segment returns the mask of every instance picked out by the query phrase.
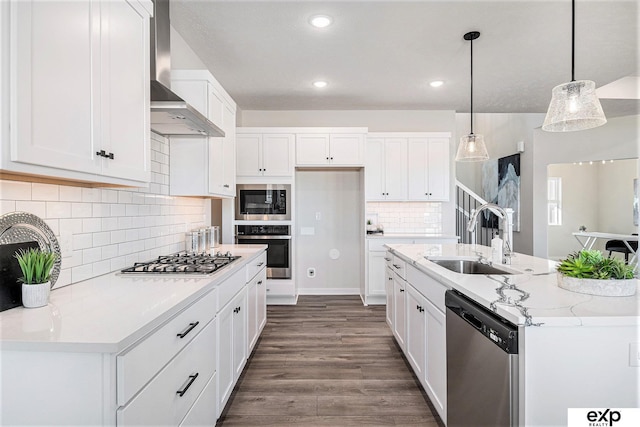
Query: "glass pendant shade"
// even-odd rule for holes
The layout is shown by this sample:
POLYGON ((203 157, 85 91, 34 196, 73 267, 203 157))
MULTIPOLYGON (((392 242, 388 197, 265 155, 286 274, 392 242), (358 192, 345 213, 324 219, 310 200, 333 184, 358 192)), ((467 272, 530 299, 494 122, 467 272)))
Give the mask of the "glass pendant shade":
POLYGON ((472 133, 461 137, 456 156, 455 161, 466 162, 484 161, 489 159, 489 157, 484 140, 484 136, 472 133))
POLYGON ((599 100, 596 94, 594 81, 580 80, 559 85, 553 88, 552 93, 552 98, 542 128, 544 131, 555 132, 563 132, 583 130, 597 127, 603 125, 607 122, 599 100))

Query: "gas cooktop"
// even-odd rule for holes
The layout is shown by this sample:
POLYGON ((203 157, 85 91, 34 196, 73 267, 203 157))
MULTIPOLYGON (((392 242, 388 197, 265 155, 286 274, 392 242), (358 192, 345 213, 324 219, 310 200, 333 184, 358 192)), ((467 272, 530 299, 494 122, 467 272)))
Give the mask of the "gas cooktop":
POLYGON ((188 254, 184 252, 180 252, 171 255, 161 256, 154 260, 145 262, 137 263, 130 267, 121 270, 121 273, 127 274, 134 273, 164 273, 183 274, 204 275, 211 274, 242 257, 234 256, 229 252, 223 254, 219 252, 214 255, 204 254, 188 254))

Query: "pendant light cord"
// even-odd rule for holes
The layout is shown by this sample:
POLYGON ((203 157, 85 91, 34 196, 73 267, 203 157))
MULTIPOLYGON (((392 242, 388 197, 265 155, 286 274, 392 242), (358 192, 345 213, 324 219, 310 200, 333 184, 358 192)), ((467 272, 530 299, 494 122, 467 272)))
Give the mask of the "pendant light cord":
POLYGON ((470 42, 471 47, 470 52, 470 56, 471 60, 470 62, 471 66, 470 75, 470 86, 471 90, 470 99, 470 130, 471 128, 470 134, 474 135, 473 134, 473 39, 471 39, 470 42))
POLYGON ((571 74, 571 82, 575 81, 574 70, 575 72, 575 0, 572 0, 572 30, 571 49, 572 53, 571 74))

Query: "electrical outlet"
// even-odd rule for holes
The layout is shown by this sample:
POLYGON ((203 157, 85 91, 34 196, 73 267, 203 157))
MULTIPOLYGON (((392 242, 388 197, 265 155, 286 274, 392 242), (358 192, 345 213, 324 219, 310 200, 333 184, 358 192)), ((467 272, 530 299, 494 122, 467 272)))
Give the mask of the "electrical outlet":
POLYGON ((316 277, 315 276, 315 268, 308 268, 307 271, 307 277, 312 278, 316 277))

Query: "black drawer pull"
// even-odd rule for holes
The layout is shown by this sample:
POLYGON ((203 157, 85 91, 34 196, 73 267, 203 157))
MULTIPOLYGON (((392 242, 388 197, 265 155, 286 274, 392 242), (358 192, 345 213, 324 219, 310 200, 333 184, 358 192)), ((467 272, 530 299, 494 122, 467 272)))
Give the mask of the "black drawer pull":
POLYGON ((230 185, 228 184, 224 184, 223 187, 226 188, 230 188, 230 185))
POLYGON ((199 323, 199 321, 194 322, 196 323, 190 323, 188 327, 184 332, 180 333, 177 334, 177 337, 181 338, 181 339, 188 335, 199 323))
POLYGON ((194 375, 190 375, 189 378, 188 382, 186 384, 182 389, 177 391, 176 394, 177 394, 181 397, 184 395, 191 386, 196 379, 198 377, 199 373, 195 373, 194 375))
POLYGON ((264 282, 261 280, 257 282, 257 285, 260 285, 264 282))
POLYGON ((396 264, 393 264, 393 266, 397 269, 401 269, 401 266, 396 264))
POLYGON ((405 292, 405 290, 404 289, 400 289, 399 288, 400 292, 405 292))
POLYGON ((259 262, 261 263, 257 264, 257 267, 260 267, 264 265, 264 262, 259 262))
POLYGON ((384 257, 384 260, 388 262, 392 261, 392 259, 390 258, 384 257))

